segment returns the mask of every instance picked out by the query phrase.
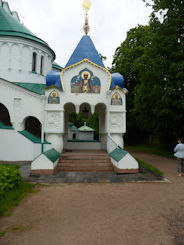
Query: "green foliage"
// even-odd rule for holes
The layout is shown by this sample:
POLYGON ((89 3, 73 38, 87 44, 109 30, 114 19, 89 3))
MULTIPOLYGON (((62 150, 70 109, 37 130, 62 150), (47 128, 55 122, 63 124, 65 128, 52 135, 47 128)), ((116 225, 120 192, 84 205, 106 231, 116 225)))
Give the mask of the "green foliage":
POLYGON ((2 199, 1 197, 0 204, 0 216, 7 215, 7 211, 12 208, 18 205, 21 200, 27 195, 27 193, 33 192, 34 184, 29 183, 21 181, 19 184, 12 189, 4 193, 4 195, 2 199))
POLYGON ((95 112, 91 117, 87 118, 86 118, 81 114, 79 114, 79 116, 74 112, 72 113, 71 113, 69 117, 69 121, 71 122, 78 128, 84 125, 84 122, 86 122, 88 126, 94 129, 95 131, 96 136, 99 132, 99 120, 98 113, 95 112))
POLYGON ((156 155, 165 157, 173 159, 175 159, 173 155, 173 153, 164 151, 160 148, 151 146, 144 146, 140 145, 138 146, 134 146, 130 145, 132 146, 126 146, 126 150, 129 151, 134 150, 132 151, 147 153, 155 154, 156 155))
POLYGON ((184 119, 183 115, 184 105, 184 31, 184 12, 183 1, 157 0, 145 0, 146 3, 152 5, 153 11, 150 20, 149 26, 139 26, 130 30, 127 34, 127 38, 116 51, 114 58, 112 70, 113 72, 117 71, 121 73, 125 76, 127 88, 130 92, 127 103, 128 109, 131 113, 128 113, 128 130, 137 128, 137 131, 143 131, 149 136, 149 142, 155 143, 168 150, 172 149, 178 137, 184 136, 184 119))
POLYGON ((151 171, 152 172, 153 172, 162 177, 164 176, 164 173, 155 167, 138 159, 135 159, 138 161, 139 165, 143 167, 144 168, 145 168, 151 171))
POLYGON ((20 184, 22 180, 22 176, 21 178, 20 173, 17 166, 13 165, 0 165, 0 201, 3 198, 6 192, 12 189, 16 186, 20 184))

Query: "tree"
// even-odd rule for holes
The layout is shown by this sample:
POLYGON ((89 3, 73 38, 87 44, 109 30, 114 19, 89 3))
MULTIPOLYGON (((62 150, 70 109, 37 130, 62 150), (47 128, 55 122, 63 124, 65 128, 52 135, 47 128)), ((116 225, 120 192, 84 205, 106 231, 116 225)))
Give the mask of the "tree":
POLYGON ((139 142, 141 138, 140 133, 136 123, 136 116, 133 112, 134 106, 134 89, 137 85, 141 83, 140 79, 139 70, 139 66, 138 66, 140 58, 143 56, 145 48, 149 45, 149 26, 144 26, 140 25, 129 30, 127 34, 126 40, 121 44, 121 46, 116 49, 112 65, 111 72, 118 72, 124 76, 125 80, 125 87, 128 89, 129 93, 127 97, 127 112, 128 110, 127 117, 127 133, 125 136, 125 141, 129 143, 133 143, 135 144, 138 139, 139 142))
POLYGON ((165 147, 167 146, 171 150, 175 142, 177 137, 184 135, 184 119, 183 115, 184 107, 184 9, 182 0, 143 0, 148 4, 152 5, 153 11, 150 18, 149 26, 139 26, 130 30, 127 35, 126 39, 116 51, 113 62, 112 71, 117 71, 123 74, 126 81, 125 85, 130 92, 128 96, 128 108, 132 117, 131 124, 138 129, 148 133, 150 140, 165 147))
POLYGON ((141 128, 150 132, 150 134, 165 146, 169 145, 170 148, 174 142, 175 138, 184 135, 184 122, 183 118, 184 102, 184 31, 184 12, 183 1, 175 0, 171 1, 167 0, 155 0, 153 3, 153 10, 150 22, 150 43, 145 50, 144 54, 140 59, 138 70, 139 70, 141 83, 135 87, 135 104, 134 111, 137 115, 137 122, 141 128))

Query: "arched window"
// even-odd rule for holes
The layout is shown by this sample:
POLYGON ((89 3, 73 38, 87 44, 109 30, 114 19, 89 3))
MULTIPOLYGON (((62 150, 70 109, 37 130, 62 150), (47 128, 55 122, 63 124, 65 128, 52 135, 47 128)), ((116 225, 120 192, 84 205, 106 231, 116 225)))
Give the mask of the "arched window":
POLYGON ((40 70, 40 74, 43 75, 44 63, 44 56, 41 56, 40 70))
POLYGON ((58 92, 55 90, 53 90, 49 95, 48 100, 48 104, 59 104, 60 102, 60 98, 58 92))
POLYGON ((41 138, 41 124, 39 120, 37 118, 33 117, 28 117, 27 119, 26 117, 25 124, 25 130, 37 137, 40 138, 41 138))
POLYGON ((32 72, 36 72, 37 56, 37 55, 34 51, 32 58, 32 72))
POLYGON ((8 110, 4 105, 0 103, 0 122, 7 126, 12 126, 11 121, 10 123, 10 118, 8 110))
POLYGON ((121 95, 117 92, 113 94, 111 101, 111 105, 122 105, 122 99, 121 95))

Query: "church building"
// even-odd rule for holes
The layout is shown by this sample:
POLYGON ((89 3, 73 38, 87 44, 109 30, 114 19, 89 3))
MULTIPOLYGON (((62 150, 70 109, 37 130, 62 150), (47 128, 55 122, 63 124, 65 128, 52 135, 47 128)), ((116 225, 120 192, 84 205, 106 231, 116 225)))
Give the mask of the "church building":
POLYGON ((124 85, 124 79, 122 75, 118 73, 111 74, 104 64, 89 35, 88 12, 91 4, 89 0, 84 0, 83 6, 85 10, 84 36, 80 40, 64 68, 55 63, 56 54, 48 44, 43 40, 36 36, 21 23, 17 12, 12 12, 8 3, 0 0, 0 161, 31 161, 31 174, 53 174, 57 169, 58 163, 64 152, 76 151, 83 152, 81 151, 106 152, 110 158, 113 169, 118 173, 136 173, 138 170, 138 163, 124 148, 123 136, 126 132, 126 97, 128 92, 124 85), (89 117, 98 112, 99 124, 98 140, 89 140, 71 139, 68 132, 69 115, 74 112, 77 114, 85 114, 85 117, 89 117))

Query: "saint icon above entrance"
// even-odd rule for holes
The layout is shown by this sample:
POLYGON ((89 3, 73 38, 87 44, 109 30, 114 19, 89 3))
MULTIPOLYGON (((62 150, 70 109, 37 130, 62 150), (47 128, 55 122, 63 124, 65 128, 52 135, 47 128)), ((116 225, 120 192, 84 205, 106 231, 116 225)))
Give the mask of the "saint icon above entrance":
POLYGON ((82 70, 81 70, 78 75, 74 76, 71 81, 71 93, 100 93, 101 87, 101 83, 99 78, 95 76, 94 76, 92 72, 86 68, 82 70))

